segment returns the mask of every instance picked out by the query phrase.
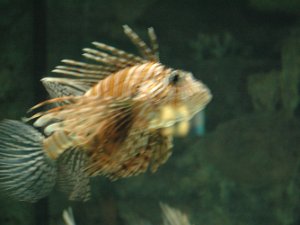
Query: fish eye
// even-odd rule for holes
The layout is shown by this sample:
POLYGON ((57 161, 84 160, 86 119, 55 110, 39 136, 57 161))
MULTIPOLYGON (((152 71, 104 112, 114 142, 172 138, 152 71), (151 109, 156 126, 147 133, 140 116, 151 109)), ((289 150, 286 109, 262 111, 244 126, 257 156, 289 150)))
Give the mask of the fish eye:
POLYGON ((170 76, 169 79, 169 83, 173 85, 179 84, 177 83, 180 81, 181 77, 179 73, 177 72, 179 71, 173 71, 170 76))

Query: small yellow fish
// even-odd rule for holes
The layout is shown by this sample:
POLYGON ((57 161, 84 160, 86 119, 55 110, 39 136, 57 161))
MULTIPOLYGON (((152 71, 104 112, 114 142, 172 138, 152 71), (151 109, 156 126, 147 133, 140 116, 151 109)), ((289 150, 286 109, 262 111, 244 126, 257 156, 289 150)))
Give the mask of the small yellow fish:
POLYGON ((96 49, 84 48, 83 56, 97 63, 93 64, 71 60, 62 60, 64 65, 56 67, 53 72, 65 75, 65 77, 48 77, 41 80, 52 99, 43 102, 35 106, 30 110, 36 110, 45 105, 48 106, 48 110, 37 112, 27 120, 34 122, 32 126, 19 121, 5 120, 0 123, 0 184, 9 194, 20 200, 33 202, 47 195, 57 183, 63 191, 68 192, 70 200, 86 200, 89 196, 89 183, 90 177, 101 175, 114 179, 136 175, 146 171, 149 166, 153 173, 168 159, 171 153, 173 136, 185 136, 189 129, 189 120, 206 106, 211 99, 210 90, 202 83, 194 79, 190 72, 167 67, 159 62, 158 47, 156 36, 153 29, 149 27, 150 46, 140 39, 138 35, 125 25, 124 32, 137 47, 142 56, 134 55, 103 43, 93 42, 96 49))

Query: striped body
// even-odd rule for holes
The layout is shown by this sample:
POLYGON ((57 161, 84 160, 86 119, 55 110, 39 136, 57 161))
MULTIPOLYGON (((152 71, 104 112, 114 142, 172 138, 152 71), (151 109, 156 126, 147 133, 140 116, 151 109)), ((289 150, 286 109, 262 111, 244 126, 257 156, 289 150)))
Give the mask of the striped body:
POLYGON ((75 146, 87 152, 91 157, 91 161, 87 167, 87 171, 91 175, 103 174, 113 178, 137 174, 146 170, 153 156, 153 151, 156 147, 151 138, 153 136, 164 141, 163 145, 165 149, 161 160, 156 159, 153 168, 157 168, 170 154, 172 135, 164 130, 179 122, 189 120, 199 109, 197 102, 209 101, 205 87, 202 92, 199 83, 192 79, 189 73, 164 67, 161 63, 148 62, 123 69, 105 78, 92 87, 74 104, 64 106, 63 110, 50 112, 50 118, 55 118, 61 120, 57 125, 57 130, 44 141, 44 148, 50 157, 55 158, 68 148, 75 146), (174 85, 170 80, 173 73, 181 77, 181 83, 174 85), (167 107, 174 115, 168 117, 164 116, 167 107), (105 104, 105 99, 115 99, 117 103, 109 101, 105 104), (126 100, 118 105, 118 99, 126 100), (107 105, 111 103, 112 108, 107 109, 107 105), (112 105, 116 104, 116 110, 112 105), (85 116, 89 112, 91 116, 85 116), (104 111, 108 115, 103 115, 104 111), (120 175, 121 171, 125 175, 120 175))
POLYGON ((165 67, 159 63, 147 62, 148 63, 141 64, 126 68, 111 75, 103 80, 99 81, 99 83, 86 92, 85 96, 99 96, 106 97, 104 96, 119 97, 130 97, 136 95, 140 85, 149 80, 153 79, 157 80, 161 79, 167 75, 170 71, 170 69, 165 69, 165 67))
MULTIPOLYGON (((55 159, 65 150, 73 146, 77 146, 91 155, 92 161, 90 166, 88 166, 88 170, 91 175, 103 174, 113 178, 137 174, 146 170, 153 156, 155 162, 152 170, 154 170, 169 157, 172 137, 160 137, 161 135, 152 129, 152 131, 145 129, 151 118, 146 119, 146 114, 153 113, 153 107, 150 111, 149 108, 143 101, 140 107, 134 107, 134 110, 129 115, 122 113, 123 108, 120 108, 120 112, 112 112, 119 115, 111 121, 108 119, 100 122, 91 122, 98 127, 80 128, 77 132, 76 128, 81 126, 77 123, 65 124, 62 130, 58 130, 44 140, 44 149, 49 156, 55 159), (153 154, 155 138, 160 139, 164 147, 164 151, 158 155, 153 154), (92 135, 80 134, 82 130, 86 131, 90 129, 94 131, 92 135), (119 128, 111 127, 122 123, 124 124, 119 128)), ((153 79, 159 83, 170 71, 170 69, 166 69, 159 63, 149 63, 133 66, 119 71, 100 81, 81 97, 88 99, 97 97, 100 101, 106 97, 123 98, 138 97, 140 85, 153 79)), ((83 115, 87 107, 75 107, 78 114, 83 115)), ((150 107, 155 106, 150 102, 150 98, 148 103, 150 107)), ((93 104, 97 104, 97 99, 95 99, 93 104)), ((155 90, 150 87, 148 91, 155 90)), ((71 115, 72 119, 75 116, 71 115)), ((90 110, 96 110, 91 108, 90 110)))

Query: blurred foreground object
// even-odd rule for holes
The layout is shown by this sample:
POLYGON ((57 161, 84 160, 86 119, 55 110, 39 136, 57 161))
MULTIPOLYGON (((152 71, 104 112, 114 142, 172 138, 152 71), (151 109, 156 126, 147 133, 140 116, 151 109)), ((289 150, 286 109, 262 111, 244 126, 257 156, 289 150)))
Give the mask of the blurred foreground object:
MULTIPOLYGON (((183 213, 179 210, 171 207, 166 204, 161 203, 160 206, 162 210, 163 224, 164 225, 191 225, 188 218, 186 214, 183 213)), ((62 215, 65 225, 76 225, 73 213, 72 208, 67 208, 69 209, 64 210, 62 215)))

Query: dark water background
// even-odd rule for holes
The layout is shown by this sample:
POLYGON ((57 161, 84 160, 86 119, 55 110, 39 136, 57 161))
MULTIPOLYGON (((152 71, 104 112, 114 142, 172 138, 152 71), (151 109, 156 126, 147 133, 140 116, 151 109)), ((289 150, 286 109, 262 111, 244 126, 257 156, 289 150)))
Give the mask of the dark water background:
POLYGON ((54 225, 61 224, 61 211, 72 204, 78 225, 133 225, 140 219, 161 225, 159 202, 164 202, 187 213, 194 225, 252 225, 256 224, 289 225, 300 224, 300 182, 299 178, 300 142, 300 109, 299 105, 300 83, 300 1, 260 0, 190 0, 183 1, 165 0, 92 0, 88 1, 70 0, 34 0, 30 1, 12 0, 0 0, 0 118, 18 119, 25 115, 27 108, 48 97, 39 80, 50 73, 51 69, 63 58, 81 59, 81 48, 90 46, 90 41, 100 41, 129 51, 134 50, 123 34, 121 25, 128 24, 145 39, 147 27, 153 26, 158 34, 162 62, 173 67, 192 71, 196 77, 209 86, 214 96, 206 111, 206 134, 200 138, 192 131, 188 137, 176 140, 173 157, 155 173, 112 182, 104 178, 94 179, 93 199, 86 203, 69 203, 61 193, 53 192, 50 197, 35 204, 22 203, 9 199, 2 195, 0 201, 0 224, 13 225, 54 225))

